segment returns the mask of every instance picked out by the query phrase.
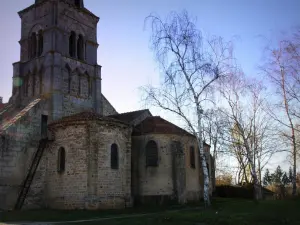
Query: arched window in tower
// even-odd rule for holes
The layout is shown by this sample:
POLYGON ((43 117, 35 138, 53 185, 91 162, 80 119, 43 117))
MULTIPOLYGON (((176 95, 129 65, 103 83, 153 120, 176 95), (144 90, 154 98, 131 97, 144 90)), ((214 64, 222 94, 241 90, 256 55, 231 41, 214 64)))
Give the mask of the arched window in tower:
POLYGON ((36 57, 37 53, 36 55, 37 51, 35 50, 37 50, 36 48, 37 46, 37 42, 36 33, 32 33, 31 38, 31 58, 32 58, 36 57))
POLYGON ((65 149, 62 147, 60 147, 58 151, 58 160, 57 169, 58 173, 63 173, 65 170, 65 149))
POLYGON ((84 45, 83 36, 81 35, 80 34, 77 42, 77 58, 81 60, 85 59, 84 58, 83 56, 84 54, 83 55, 84 49, 83 50, 84 45))
POLYGON ((115 143, 111 145, 111 168, 114 169, 118 169, 119 167, 119 161, 118 148, 117 143, 116 145, 115 143))
POLYGON ((152 140, 150 140, 146 145, 146 166, 153 167, 157 167, 158 165, 158 148, 156 142, 152 140))
POLYGON ((193 146, 191 146, 190 149, 190 166, 191 168, 195 168, 195 150, 193 146))
POLYGON ((43 37, 43 33, 41 29, 38 33, 38 56, 41 56, 43 52, 43 41, 44 43, 43 37))
POLYGON ((76 35, 74 31, 72 31, 69 39, 69 53, 70 57, 75 57, 76 53, 75 54, 76 50, 76 35))

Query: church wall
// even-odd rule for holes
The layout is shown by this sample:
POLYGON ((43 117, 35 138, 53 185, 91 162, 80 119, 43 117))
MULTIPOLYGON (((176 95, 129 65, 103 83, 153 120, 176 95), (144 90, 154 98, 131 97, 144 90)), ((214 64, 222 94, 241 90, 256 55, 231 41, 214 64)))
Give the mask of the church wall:
POLYGON ((111 104, 104 96, 103 94, 102 97, 102 104, 103 116, 106 116, 118 114, 114 107, 111 104))
POLYGON ((45 190, 46 205, 51 208, 62 209, 84 209, 85 205, 85 199, 87 191, 87 174, 88 170, 87 165, 87 135, 86 124, 79 124, 75 126, 69 126, 58 128, 54 133, 54 141, 47 150, 45 157, 47 158, 47 166, 45 190), (65 171, 61 173, 57 172, 58 166, 58 152, 60 147, 65 148, 65 171))
POLYGON ((170 196, 173 194, 172 171, 171 154, 169 146, 169 138, 167 138, 163 135, 156 134, 156 135, 133 136, 132 140, 134 148, 133 151, 138 153, 139 159, 133 159, 135 164, 137 162, 138 172, 138 177, 132 178, 138 180, 138 196, 142 197, 143 196, 170 196), (146 167, 145 145, 151 140, 155 141, 158 147, 158 167, 146 167))
POLYGON ((200 178, 201 169, 199 164, 199 160, 197 160, 199 156, 198 144, 197 143, 196 139, 191 137, 187 137, 185 146, 186 162, 186 193, 187 201, 195 201, 199 200, 202 196, 202 192, 203 188, 201 187, 200 178), (194 147, 195 155, 195 168, 191 168, 190 147, 192 146, 194 147))
POLYGON ((51 208, 64 209, 101 209, 122 208, 131 206, 131 191, 130 187, 131 183, 131 129, 129 126, 117 123, 112 123, 108 121, 91 121, 83 122, 79 121, 64 128, 53 128, 55 140, 47 152, 47 168, 45 186, 45 196, 46 205, 51 208), (66 154, 66 171, 61 174, 57 173, 58 151, 59 147, 64 147, 66 154), (119 164, 118 169, 111 168, 111 145, 115 143, 118 147, 119 159, 119 164))
MULTIPOLYGON (((196 146, 196 140, 191 137, 184 137, 176 135, 160 134, 147 134, 149 135, 137 136, 132 136, 133 159, 132 184, 133 196, 135 196, 135 201, 145 203, 153 201, 156 197, 158 204, 163 203, 163 201, 173 201, 175 192, 176 190, 178 197, 178 201, 183 203, 187 201, 198 201, 201 196, 201 189, 199 177, 200 175, 200 170, 196 161, 196 168, 190 168, 189 153, 189 149, 191 144, 196 146), (153 140, 157 143, 159 156, 158 167, 146 167, 145 146, 149 140, 153 140), (184 154, 184 155, 174 155, 173 141, 180 141, 184 154)), ((197 155, 197 151, 195 151, 196 159, 197 155)))
MULTIPOLYGON (((31 164, 32 158, 34 153, 38 147, 38 142, 41 136, 41 114, 43 114, 44 102, 40 102, 40 103, 32 108, 16 122, 10 127, 5 131, 5 135, 8 140, 5 149, 0 152, 0 208, 8 209, 13 207, 16 202, 20 186, 27 175, 28 169, 31 164)), ((41 196, 35 195, 35 198, 39 198, 41 196)))
POLYGON ((123 208, 131 205, 131 187, 130 189, 131 181, 131 129, 129 126, 102 122, 96 122, 90 128, 90 146, 91 152, 95 151, 97 156, 97 178, 89 183, 93 184, 92 190, 90 190, 90 196, 96 196, 94 207, 101 208, 123 208), (111 148, 112 144, 118 144, 119 164, 118 169, 111 168, 111 148))

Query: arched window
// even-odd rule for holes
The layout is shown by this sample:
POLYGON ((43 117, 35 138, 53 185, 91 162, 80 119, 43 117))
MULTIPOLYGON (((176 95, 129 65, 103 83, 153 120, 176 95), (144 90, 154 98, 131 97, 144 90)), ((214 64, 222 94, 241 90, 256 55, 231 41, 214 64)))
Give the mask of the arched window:
POLYGON ((195 168, 195 150, 193 146, 191 146, 190 149, 190 166, 191 168, 195 168))
POLYGON ((37 53, 36 55, 37 52, 36 50, 37 44, 36 33, 32 33, 31 38, 31 56, 32 58, 36 57, 37 53))
POLYGON ((69 53, 70 57, 75 57, 76 47, 76 35, 74 31, 72 31, 69 39, 69 53))
POLYGON ((84 43, 82 35, 79 35, 79 37, 77 43, 77 58, 81 60, 85 59, 84 58, 83 56, 84 48, 83 50, 84 44, 84 43))
POLYGON ((118 148, 117 143, 116 145, 115 143, 111 145, 111 168, 114 169, 118 169, 119 167, 119 163, 118 148))
POLYGON ((41 56, 43 52, 43 34, 41 29, 38 33, 38 56, 41 56))
POLYGON ((146 148, 146 166, 149 166, 154 167, 158 166, 158 148, 156 142, 152 140, 151 140, 147 143, 146 148))
POLYGON ((58 166, 57 170, 59 173, 63 173, 65 170, 65 150, 62 146, 60 149, 59 147, 58 154, 58 166))

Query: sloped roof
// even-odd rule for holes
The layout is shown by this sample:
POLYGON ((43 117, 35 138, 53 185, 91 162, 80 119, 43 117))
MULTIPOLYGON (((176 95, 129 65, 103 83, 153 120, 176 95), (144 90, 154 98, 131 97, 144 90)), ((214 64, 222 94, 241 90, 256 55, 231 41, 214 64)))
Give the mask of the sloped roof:
POLYGON ((133 121, 146 112, 147 112, 151 115, 150 111, 147 109, 142 109, 144 110, 140 110, 129 112, 119 114, 111 115, 109 117, 123 121, 127 123, 129 123, 133 121))
POLYGON ((13 115, 13 117, 8 119, 7 121, 3 121, 5 122, 1 125, 0 123, 1 128, 0 129, 1 130, 0 132, 2 132, 8 128, 13 124, 15 123, 27 113, 36 105, 42 100, 39 98, 37 98, 29 103, 25 108, 20 111, 15 115, 13 115))
POLYGON ((6 104, 4 103, 0 103, 0 110, 6 106, 6 104))
POLYGON ((100 115, 94 112, 89 111, 85 111, 76 114, 64 117, 49 124, 49 126, 52 126, 58 124, 71 122, 82 121, 91 121, 95 120, 102 121, 106 121, 122 123, 126 125, 128 125, 128 124, 124 122, 114 118, 106 117, 100 115))
POLYGON ((144 120, 136 126, 135 127, 133 131, 133 136, 137 136, 151 133, 154 134, 171 134, 186 135, 195 137, 194 135, 181 128, 170 122, 158 116, 152 116, 154 117, 149 117, 144 120))

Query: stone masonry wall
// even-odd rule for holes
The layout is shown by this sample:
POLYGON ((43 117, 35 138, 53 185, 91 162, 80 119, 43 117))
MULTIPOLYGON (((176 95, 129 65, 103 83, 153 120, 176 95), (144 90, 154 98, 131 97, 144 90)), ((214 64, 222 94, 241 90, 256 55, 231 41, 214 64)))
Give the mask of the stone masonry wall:
POLYGON ((46 153, 47 161, 46 184, 45 191, 47 206, 51 208, 62 209, 84 209, 85 205, 85 199, 87 191, 87 141, 86 124, 77 124, 79 125, 59 128, 54 132, 54 138, 55 140, 50 146, 46 153), (61 146, 65 149, 65 171, 61 173, 57 172, 58 164, 58 151, 61 146))
POLYGON ((89 191, 90 196, 96 195, 98 204, 97 208, 122 208, 131 206, 131 128, 125 125, 111 124, 105 124, 105 122, 98 122, 90 126, 90 148, 97 152, 97 178, 90 182, 94 187, 89 191), (119 165, 117 169, 111 169, 111 148, 112 144, 117 144, 118 148, 119 165))
POLYGON ((138 187, 136 191, 138 191, 138 196, 157 196, 164 195, 171 196, 173 193, 172 169, 171 154, 169 146, 170 142, 170 138, 163 135, 155 134, 157 135, 132 136, 132 144, 134 147, 133 151, 138 153, 138 158, 132 159, 136 165, 138 174, 132 179, 137 179, 136 184, 138 187), (145 147, 148 141, 152 140, 156 142, 158 149, 158 167, 146 167, 145 147))
POLYGON ((118 114, 118 113, 108 100, 106 98, 102 93, 102 104, 103 116, 107 116, 111 115, 118 114))
MULTIPOLYGON (((147 196, 167 196, 171 197, 176 190, 180 201, 181 202, 192 201, 196 201, 200 200, 201 190, 199 178, 200 172, 196 161, 196 168, 190 168, 189 153, 189 149, 191 145, 196 145, 196 141, 194 138, 175 135, 161 134, 147 134, 149 135, 137 136, 133 136, 132 139, 133 152, 134 158, 132 175, 133 173, 133 195, 137 197, 144 198, 147 196), (145 167, 145 146, 149 140, 153 140, 157 143, 159 158, 158 167, 145 167), (174 142, 180 141, 184 155, 182 159, 178 158, 174 158, 172 151, 175 151, 173 146, 174 142), (179 163, 182 161, 184 169, 184 173, 182 173, 181 165, 179 163), (176 169, 171 167, 176 164, 176 169), (176 163, 171 162, 175 159, 176 163)), ((195 151, 196 160, 199 152, 195 151)), ((175 157, 181 157, 180 154, 175 157)))
POLYGON ((202 195, 203 188, 201 187, 200 180, 200 176, 201 170, 199 164, 198 158, 199 156, 199 152, 197 146, 197 142, 195 138, 189 137, 185 140, 186 168, 186 188, 187 186, 186 192, 186 196, 188 201, 192 201, 199 200, 203 194, 202 195), (195 155, 195 168, 191 168, 190 153, 190 147, 192 146, 194 147, 195 155))
POLYGON ((130 167, 131 161, 131 128, 126 125, 104 121, 96 121, 80 122, 79 120, 78 125, 69 125, 64 128, 54 128, 55 140, 47 154, 48 159, 46 177, 46 187, 45 192, 47 205, 51 208, 66 209, 98 209, 123 208, 131 205, 131 191, 130 187, 131 181, 130 167), (56 171, 57 167, 57 152, 60 147, 64 147, 66 152, 66 169, 64 173, 60 174, 56 171), (119 159, 119 169, 111 169, 111 145, 115 143, 118 147, 119 159))
POLYGON ((13 207, 16 201, 20 187, 28 171, 34 153, 37 149, 39 140, 41 136, 41 114, 45 112, 43 110, 45 103, 41 102, 32 108, 16 122, 5 131, 5 136, 9 139, 7 145, 8 145, 4 152, 1 153, 0 160, 0 208, 8 209, 13 207))

